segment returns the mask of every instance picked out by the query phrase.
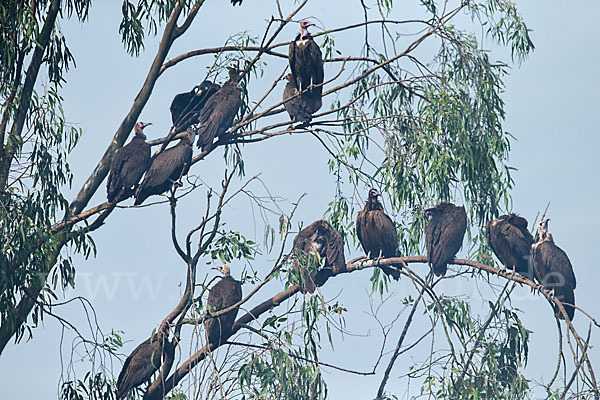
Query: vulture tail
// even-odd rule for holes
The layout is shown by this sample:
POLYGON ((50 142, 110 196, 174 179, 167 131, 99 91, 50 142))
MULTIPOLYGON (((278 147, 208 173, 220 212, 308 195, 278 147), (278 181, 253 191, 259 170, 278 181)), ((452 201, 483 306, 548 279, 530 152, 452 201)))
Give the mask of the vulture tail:
POLYGON ((386 266, 382 266, 382 269, 387 276, 392 278, 397 281, 399 280, 400 276, 401 275, 399 270, 403 269, 402 268, 402 264, 396 264, 392 266, 395 268, 391 268, 386 266))
MULTIPOLYGON (((555 287, 555 297, 562 302, 568 317, 573 322, 575 309, 572 305, 575 305, 575 298, 573 289, 567 285, 561 287, 555 287)), ((556 305, 552 304, 557 318, 564 320, 564 317, 556 305)))
POLYGON ((438 276, 443 276, 446 274, 448 265, 444 263, 445 264, 436 265, 432 265, 432 269, 435 275, 438 276))

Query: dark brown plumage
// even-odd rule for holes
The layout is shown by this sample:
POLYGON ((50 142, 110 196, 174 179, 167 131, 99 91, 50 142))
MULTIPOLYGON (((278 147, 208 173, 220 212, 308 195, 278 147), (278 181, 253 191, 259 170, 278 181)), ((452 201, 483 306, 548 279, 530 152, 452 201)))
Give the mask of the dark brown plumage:
POLYGON ((529 263, 531 248, 533 241, 533 237, 527 229, 527 220, 524 218, 515 214, 501 215, 499 218, 488 222, 486 228, 486 234, 488 242, 494 253, 507 270, 513 270, 530 279, 533 279, 533 271, 529 263))
POLYGON ((299 232, 295 238, 293 243, 294 259, 294 269, 300 271, 301 279, 300 290, 304 293, 314 293, 316 287, 321 287, 333 273, 338 273, 345 270, 344 242, 341 236, 327 221, 321 220, 317 220, 299 232), (316 265, 312 263, 321 263, 316 265))
MULTIPOLYGON (((571 263, 566 253, 554 243, 552 235, 548 233, 548 219, 541 221, 538 225, 538 231, 532 249, 532 261, 536 279, 545 289, 552 290, 556 298, 561 301, 570 320, 573 320, 575 310, 573 306, 575 305, 574 289, 576 288, 576 280, 571 263)), ((564 319, 564 317, 557 307, 553 304, 556 317, 560 319, 564 319)))
POLYGON ((307 97, 298 95, 298 90, 294 81, 292 74, 288 74, 286 78, 288 81, 283 92, 283 101, 289 100, 283 104, 292 121, 307 122, 312 119, 312 113, 321 108, 321 101, 319 98, 318 107, 312 104, 313 102, 307 97))
POLYGON ((311 88, 308 92, 302 95, 314 106, 311 114, 317 111, 321 106, 322 88, 322 84, 324 80, 324 71, 321 50, 308 31, 308 27, 315 24, 303 19, 300 23, 300 32, 290 44, 289 49, 289 63, 295 86, 301 92, 312 86, 320 85, 321 86, 311 88))
MULTIPOLYGON (((370 189, 368 195, 368 199, 362 211, 358 212, 356 223, 356 233, 363 249, 367 255, 372 258, 384 257, 386 258, 399 256, 398 247, 398 238, 396 228, 394 223, 391 219, 383 210, 383 206, 378 200, 379 194, 376 189, 370 189)), ((400 279, 400 272, 392 268, 384 266, 382 268, 385 273, 396 280, 400 279)), ((402 265, 395 265, 396 268, 400 269, 402 265)))
POLYGON ((175 146, 165 150, 154 157, 150 167, 146 173, 142 182, 136 192, 136 196, 135 205, 142 204, 145 199, 154 194, 161 194, 170 189, 175 182, 188 173, 192 159, 192 152, 193 133, 189 131, 182 137, 179 143, 175 146))
POLYGON ((204 149, 212 145, 215 137, 219 137, 225 133, 232 125, 234 119, 241 105, 241 92, 238 86, 239 77, 238 72, 235 68, 229 68, 229 80, 207 100, 204 106, 200 111, 198 117, 198 146, 204 149))
POLYGON ((447 270, 447 264, 452 263, 457 253, 461 248, 467 225, 467 220, 464 207, 455 205, 448 203, 440 203, 436 207, 425 210, 425 215, 429 220, 426 230, 426 237, 427 257, 428 263, 436 276, 444 276, 447 270))
MULTIPOLYGON (((239 302, 242 298, 241 282, 231 277, 229 266, 225 265, 217 268, 217 269, 223 273, 223 278, 210 289, 207 303, 209 311, 214 312, 227 308, 239 302)), ((230 336, 232 327, 235 321, 239 308, 236 308, 216 317, 205 320, 205 328, 208 342, 218 345, 230 336)))
POLYGON ((175 131, 182 131, 186 129, 197 121, 198 115, 210 97, 220 89, 219 85, 215 84, 210 81, 204 81, 189 92, 179 94, 175 96, 171 104, 170 109, 173 124, 176 128, 175 131))
POLYGON ((149 168, 151 159, 151 146, 145 141, 146 137, 142 130, 151 123, 137 122, 134 128, 135 135, 129 143, 118 150, 113 156, 110 167, 110 170, 107 182, 107 198, 109 202, 120 201, 125 199, 133 194, 133 187, 137 184, 144 173, 149 168))
POLYGON ((146 340, 136 347, 126 360, 119 375, 117 382, 117 399, 125 398, 128 392, 132 389, 139 386, 150 379, 155 372, 160 368, 163 358, 174 351, 174 347, 168 340, 164 334, 158 333, 146 340))

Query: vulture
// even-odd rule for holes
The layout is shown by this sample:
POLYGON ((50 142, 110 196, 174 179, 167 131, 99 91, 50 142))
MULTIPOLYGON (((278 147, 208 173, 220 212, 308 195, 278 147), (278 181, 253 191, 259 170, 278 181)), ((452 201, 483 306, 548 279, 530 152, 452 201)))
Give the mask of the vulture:
POLYGON ((222 87, 215 92, 206 102, 200 111, 198 117, 198 122, 199 126, 198 133, 198 147, 204 149, 212 145, 214 138, 222 135, 230 128, 237 113, 241 105, 241 92, 238 86, 239 78, 239 71, 234 68, 229 68, 229 80, 224 83, 222 87))
POLYGON ((533 243, 533 237, 526 227, 528 223, 526 219, 515 214, 501 215, 498 219, 489 221, 486 226, 486 234, 488 242, 494 253, 507 270, 513 270, 522 275, 531 279, 533 278, 533 270, 530 271, 530 257, 531 247, 533 243))
POLYGON ((118 377, 117 384, 117 399, 125 398, 128 392, 132 389, 139 386, 150 379, 155 372, 161 367, 163 357, 174 352, 174 346, 169 342, 164 333, 157 333, 140 344, 134 350, 127 358, 118 377))
MULTIPOLYGON (((227 308, 239 302, 242 298, 241 282, 231 277, 230 272, 230 268, 227 264, 216 268, 223 274, 223 278, 210 289, 207 302, 209 311, 214 312, 227 308)), ((231 330, 238 312, 239 308, 235 308, 219 316, 210 318, 205 321, 205 329, 208 342, 218 345, 225 340, 231 335, 231 330)))
POLYGON ((151 123, 137 122, 134 127, 135 136, 129 143, 118 150, 113 156, 110 166, 110 170, 107 183, 107 199, 111 203, 125 199, 133 194, 132 187, 138 184, 139 180, 149 167, 151 160, 151 146, 145 141, 146 137, 143 131, 146 126, 151 125, 151 123))
POLYGON ((453 261, 457 253, 461 248, 467 225, 467 220, 464 207, 455 205, 450 203, 440 203, 436 207, 425 210, 425 215, 428 220, 428 224, 426 228, 426 237, 427 261, 436 276, 444 276, 447 270, 447 265, 453 261))
MULTIPOLYGON (((383 205, 377 200, 380 195, 376 189, 373 188, 369 190, 368 199, 362 211, 358 212, 356 223, 356 233, 363 249, 367 256, 372 258, 377 257, 394 257, 399 256, 398 247, 398 238, 396 228, 394 223, 391 219, 383 210, 383 205)), ((386 274, 396 280, 400 279, 400 274, 397 270, 385 266, 381 267, 386 274)), ((402 265, 395 265, 396 268, 400 269, 402 265)))
POLYGON ((299 232, 295 238, 293 243, 294 261, 293 268, 300 272, 301 277, 300 290, 304 293, 314 293, 316 287, 321 287, 333 273, 338 273, 345 270, 344 242, 341 236, 327 221, 321 220, 317 220, 299 232), (313 269, 307 266, 312 261, 313 266, 316 260, 316 268, 313 269))
MULTIPOLYGON (((570 320, 573 320, 575 310, 573 306, 575 305, 574 289, 576 288, 576 280, 571 263, 566 253, 555 244, 552 236, 548 231, 548 219, 541 221, 538 225, 538 231, 534 242, 532 246, 532 260, 535 276, 539 283, 546 289, 553 291, 554 297, 561 301, 570 320)), ((564 319, 564 317, 557 307, 553 304, 556 317, 560 319, 564 319)))
POLYGON ((210 81, 206 80, 189 92, 179 94, 175 96, 171 104, 170 109, 173 126, 177 127, 179 131, 186 130, 188 127, 196 122, 198 114, 208 100, 214 93, 220 89, 219 85, 215 84, 210 81))
POLYGON ((300 32, 290 44, 289 49, 289 63, 294 83, 297 90, 301 92, 313 85, 308 92, 302 94, 313 106, 311 114, 315 112, 321 107, 322 85, 324 78, 324 71, 321 50, 308 31, 308 27, 315 24, 303 19, 300 23, 300 32))
POLYGON ((292 121, 305 122, 309 122, 312 118, 312 114, 320 109, 322 102, 320 97, 315 102, 308 94, 298 95, 299 92, 297 88, 292 74, 291 73, 286 76, 288 82, 284 89, 283 96, 284 106, 292 121))
POLYGON ((170 189, 172 185, 188 172, 192 161, 192 145, 194 134, 189 129, 187 134, 182 137, 179 143, 175 146, 165 150, 154 157, 150 167, 136 192, 136 199, 134 205, 141 205, 145 199, 154 194, 161 194, 170 189))

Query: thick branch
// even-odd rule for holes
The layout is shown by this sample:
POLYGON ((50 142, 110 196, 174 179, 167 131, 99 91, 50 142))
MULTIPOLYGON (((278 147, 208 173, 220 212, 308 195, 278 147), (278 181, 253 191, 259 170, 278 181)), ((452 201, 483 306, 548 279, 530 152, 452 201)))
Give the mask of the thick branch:
POLYGON ((82 211, 107 175, 112 157, 116 150, 122 147, 151 94, 155 84, 160 74, 160 69, 175 39, 176 24, 183 7, 183 3, 178 2, 172 12, 167 23, 156 55, 141 89, 136 97, 130 110, 122 122, 100 161, 73 201, 69 209, 70 214, 76 214, 82 211))

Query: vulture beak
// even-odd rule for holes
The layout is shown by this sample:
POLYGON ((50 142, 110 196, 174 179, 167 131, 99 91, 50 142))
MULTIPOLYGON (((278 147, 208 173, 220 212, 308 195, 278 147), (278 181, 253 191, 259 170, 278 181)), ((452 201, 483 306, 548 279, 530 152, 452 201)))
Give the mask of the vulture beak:
POLYGON ((152 125, 152 123, 150 123, 140 122, 141 127, 142 129, 146 127, 147 126, 152 125))

